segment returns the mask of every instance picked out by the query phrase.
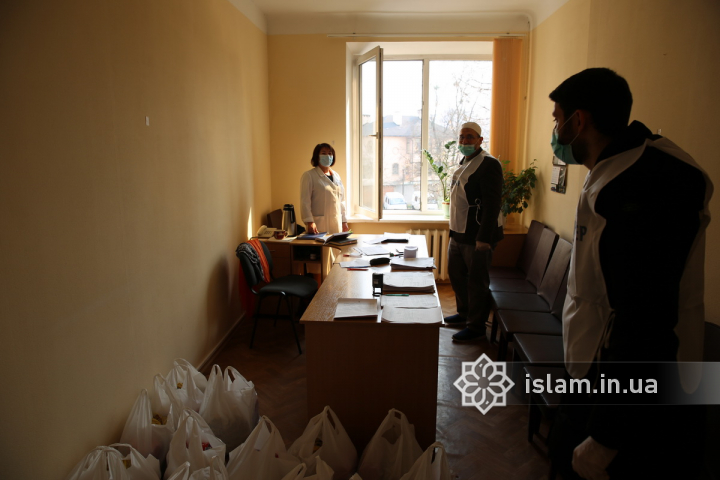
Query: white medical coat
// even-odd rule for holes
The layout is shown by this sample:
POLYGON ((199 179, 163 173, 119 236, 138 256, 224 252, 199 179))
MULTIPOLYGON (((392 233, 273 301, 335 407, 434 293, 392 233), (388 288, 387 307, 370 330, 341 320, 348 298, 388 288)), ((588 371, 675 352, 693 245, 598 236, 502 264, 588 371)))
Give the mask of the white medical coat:
POLYGON ((333 180, 332 182, 319 166, 304 173, 301 179, 301 219, 306 225, 311 222, 315 222, 318 232, 338 233, 342 231, 342 223, 347 222, 346 215, 346 207, 344 201, 344 187, 338 173, 331 169, 333 180))

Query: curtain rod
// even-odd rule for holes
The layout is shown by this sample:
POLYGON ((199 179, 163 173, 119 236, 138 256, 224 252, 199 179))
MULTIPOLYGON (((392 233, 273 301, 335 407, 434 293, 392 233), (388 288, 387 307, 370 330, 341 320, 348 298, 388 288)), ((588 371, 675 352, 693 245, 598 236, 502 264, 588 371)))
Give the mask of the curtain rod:
POLYGON ((526 37, 527 33, 483 33, 461 34, 369 34, 359 34, 353 33, 351 34, 328 34, 327 37, 332 38, 344 38, 348 37, 353 38, 363 37, 386 38, 395 38, 406 37, 423 38, 430 37, 443 38, 466 37, 526 37))

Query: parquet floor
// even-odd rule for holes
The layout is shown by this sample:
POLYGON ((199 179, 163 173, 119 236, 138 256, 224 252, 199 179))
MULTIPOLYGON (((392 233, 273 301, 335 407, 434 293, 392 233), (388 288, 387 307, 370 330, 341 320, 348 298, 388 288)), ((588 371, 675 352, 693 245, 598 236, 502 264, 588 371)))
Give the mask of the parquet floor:
MULTIPOLYGON (((527 406, 513 405, 492 408, 485 416, 474 407, 462 407, 460 393, 452 384, 460 375, 462 361, 473 361, 485 352, 494 361, 498 347, 484 340, 476 344, 455 344, 451 339, 454 329, 442 328, 440 333, 437 438, 445 446, 454 477, 465 480, 498 479, 546 479, 549 466, 543 439, 536 436, 533 443, 527 442, 527 406)), ((259 325, 253 350, 248 348, 252 325, 248 319, 241 323, 213 361, 222 367, 232 365, 257 387, 260 414, 269 417, 279 430, 288 446, 301 435, 307 422, 305 354, 299 355, 287 320, 282 320, 273 328, 271 319, 262 319, 259 325)), ((442 307, 446 315, 456 313, 454 295, 449 284, 438 284, 438 290, 442 307)), ((547 434, 547 425, 541 425, 541 437, 547 434)), ((304 349, 302 325, 299 332, 304 349)), ((357 446, 359 455, 364 446, 357 446)))

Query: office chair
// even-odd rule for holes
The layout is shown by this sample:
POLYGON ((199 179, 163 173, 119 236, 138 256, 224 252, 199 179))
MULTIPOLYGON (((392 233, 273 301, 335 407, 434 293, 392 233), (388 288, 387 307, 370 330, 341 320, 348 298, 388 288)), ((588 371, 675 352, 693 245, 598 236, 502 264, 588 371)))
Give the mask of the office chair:
MULTIPOLYGON (((250 346, 252 349, 262 302, 268 296, 279 296, 274 320, 277 321, 281 303, 285 299, 290 316, 290 321, 300 355, 302 351, 295 325, 295 317, 291 297, 297 297, 301 299, 310 299, 318 289, 318 284, 313 278, 297 275, 288 275, 276 279, 271 278, 270 282, 265 284, 258 289, 255 288, 264 281, 256 272, 249 259, 244 255, 238 255, 246 281, 252 293, 259 297, 255 310, 250 346)), ((260 242, 269 266, 272 278, 273 264, 271 254, 264 242, 260 242)))

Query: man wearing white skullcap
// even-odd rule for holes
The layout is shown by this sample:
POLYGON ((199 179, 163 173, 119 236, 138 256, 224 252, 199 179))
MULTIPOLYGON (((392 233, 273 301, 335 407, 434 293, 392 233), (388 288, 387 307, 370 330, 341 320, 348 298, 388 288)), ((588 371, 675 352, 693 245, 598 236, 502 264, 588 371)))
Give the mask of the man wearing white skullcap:
POLYGON ((450 222, 450 240, 448 250, 448 273, 456 296, 457 314, 445 318, 446 324, 464 329, 452 336, 453 340, 461 342, 478 341, 485 337, 485 325, 490 311, 489 268, 494 248, 503 237, 503 218, 500 212, 503 176, 501 163, 480 147, 483 140, 481 127, 475 121, 462 124, 457 147, 464 156, 453 176, 451 185, 450 222))

